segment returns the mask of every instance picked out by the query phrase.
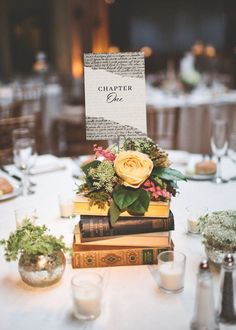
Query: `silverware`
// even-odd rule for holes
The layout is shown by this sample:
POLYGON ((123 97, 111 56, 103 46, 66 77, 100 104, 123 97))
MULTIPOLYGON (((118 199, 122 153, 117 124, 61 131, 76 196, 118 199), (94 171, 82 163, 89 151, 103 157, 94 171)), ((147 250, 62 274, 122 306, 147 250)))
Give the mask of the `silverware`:
MULTIPOLYGON (((4 167, 2 166, 0 166, 0 170, 7 174, 11 177, 20 182, 22 182, 22 178, 14 174, 13 174, 4 167)), ((33 183, 30 179, 29 183, 31 187, 32 185, 32 187, 37 185, 34 181, 33 183)))
POLYGON ((16 180, 20 182, 22 181, 22 178, 14 174, 11 174, 10 171, 8 171, 5 167, 1 166, 0 165, 0 170, 1 170, 16 180))

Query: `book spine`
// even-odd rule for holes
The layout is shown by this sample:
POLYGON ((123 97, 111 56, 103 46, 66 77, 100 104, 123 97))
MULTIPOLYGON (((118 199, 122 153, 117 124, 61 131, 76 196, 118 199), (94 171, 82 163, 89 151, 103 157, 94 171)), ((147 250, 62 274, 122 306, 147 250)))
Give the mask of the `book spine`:
POLYGON ((80 229, 81 235, 83 239, 89 238, 100 237, 135 234, 146 233, 167 231, 174 230, 174 218, 171 212, 168 218, 140 218, 134 217, 130 218, 122 218, 117 221, 113 227, 110 226, 109 217, 107 216, 81 216, 80 224, 80 229))
POLYGON ((156 264, 158 254, 164 251, 173 249, 173 245, 163 248, 132 248, 104 250, 75 251, 73 252, 72 257, 72 264, 73 268, 86 268, 103 267, 120 266, 141 265, 156 264))

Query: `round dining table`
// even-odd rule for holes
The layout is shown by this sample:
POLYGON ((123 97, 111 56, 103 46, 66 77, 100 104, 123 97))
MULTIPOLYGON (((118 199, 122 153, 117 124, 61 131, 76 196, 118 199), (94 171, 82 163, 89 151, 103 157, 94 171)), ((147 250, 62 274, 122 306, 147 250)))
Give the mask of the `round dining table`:
MULTIPOLYGON (((175 229, 172 234, 174 249, 186 254, 186 267, 184 289, 180 294, 166 294, 159 289, 157 282, 157 265, 125 266, 98 268, 91 268, 90 271, 99 273, 103 278, 102 311, 98 318, 92 321, 79 321, 73 316, 72 307, 71 279, 73 275, 88 271, 88 269, 73 269, 69 255, 67 255, 67 265, 62 279, 55 285, 45 288, 33 288, 22 282, 19 274, 17 261, 8 263, 4 258, 4 249, 0 245, 0 330, 73 330, 78 329, 111 330, 174 330, 185 330, 189 329, 194 310, 194 306, 196 286, 196 278, 200 261, 205 257, 204 247, 200 235, 190 236, 187 232, 187 209, 190 205, 201 206, 206 206, 209 212, 217 210, 235 209, 236 181, 231 179, 228 183, 218 185, 210 181, 203 181, 189 180, 185 182, 179 182, 179 193, 171 202, 171 209, 175 218, 175 229)), ((27 196, 20 196, 0 202, 0 239, 7 238, 16 227, 14 210, 28 206, 34 206, 37 210, 38 218, 36 222, 40 225, 45 224, 50 229, 50 233, 57 236, 63 235, 66 243, 71 246, 74 227, 79 221, 79 216, 72 219, 61 219, 59 215, 58 195, 62 192, 70 194, 76 190, 79 181, 74 177, 77 170, 75 162, 69 158, 57 159, 63 165, 46 173, 38 172, 30 179, 36 183, 35 194, 27 196)), ((185 171, 186 165, 191 157, 201 157, 170 150, 169 155, 173 162, 172 167, 185 171)), ((236 164, 226 157, 223 160, 223 175, 228 178, 236 175, 236 164)), ((213 273, 215 303, 217 307, 219 291, 219 273, 214 268, 213 273)), ((14 168, 9 166, 10 170, 14 172, 14 168)))

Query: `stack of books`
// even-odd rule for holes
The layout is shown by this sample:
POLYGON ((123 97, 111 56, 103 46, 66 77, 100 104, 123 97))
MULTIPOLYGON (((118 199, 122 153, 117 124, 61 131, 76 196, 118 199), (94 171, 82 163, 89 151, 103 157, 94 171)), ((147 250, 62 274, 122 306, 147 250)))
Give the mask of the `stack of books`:
POLYGON ((113 227, 110 224, 109 217, 106 213, 102 214, 99 210, 99 215, 96 214, 96 209, 84 207, 79 201, 75 206, 80 216, 80 222, 76 226, 74 232, 74 238, 72 258, 72 264, 74 268, 102 267, 113 266, 154 264, 157 263, 157 257, 160 252, 173 249, 173 243, 171 239, 171 231, 174 230, 174 217, 172 212, 170 211, 168 203, 164 204, 153 209, 153 211, 143 216, 139 216, 121 215, 113 227))

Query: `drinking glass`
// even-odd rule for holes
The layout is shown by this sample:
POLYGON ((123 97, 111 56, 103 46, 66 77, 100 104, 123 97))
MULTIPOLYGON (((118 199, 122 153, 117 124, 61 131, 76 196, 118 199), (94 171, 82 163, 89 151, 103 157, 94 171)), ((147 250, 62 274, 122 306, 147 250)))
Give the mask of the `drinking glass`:
POLYGON ((213 153, 217 158, 217 170, 216 175, 213 181, 218 184, 227 182, 228 181, 222 178, 221 167, 221 161, 222 157, 226 154, 228 146, 228 128, 227 121, 223 119, 215 119, 212 124, 211 139, 211 148, 213 153))
POLYGON ((16 166, 22 173, 23 178, 22 179, 22 191, 23 195, 28 195, 34 193, 30 188, 30 186, 28 176, 29 170, 33 165, 35 161, 36 157, 36 150, 35 141, 32 137, 28 128, 20 128, 13 131, 13 152, 14 162, 16 166))

